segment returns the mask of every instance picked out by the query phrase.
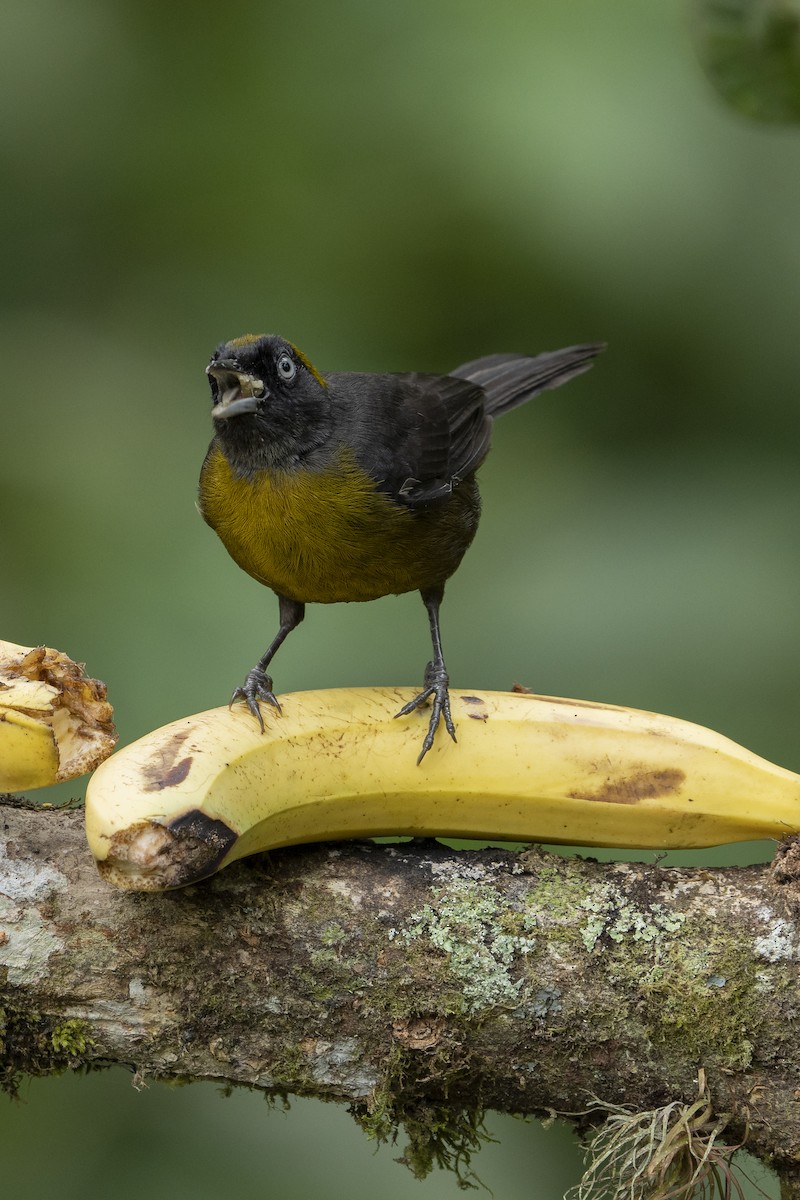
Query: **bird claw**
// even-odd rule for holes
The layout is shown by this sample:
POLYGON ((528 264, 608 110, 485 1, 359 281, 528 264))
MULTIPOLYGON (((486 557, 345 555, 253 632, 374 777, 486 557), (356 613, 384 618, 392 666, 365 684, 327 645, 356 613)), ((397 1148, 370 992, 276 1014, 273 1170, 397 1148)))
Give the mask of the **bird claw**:
POLYGON ((263 718, 258 702, 263 701, 269 704, 277 710, 280 715, 282 711, 281 706, 273 690, 273 681, 271 676, 258 667, 254 667, 248 673, 243 684, 235 689, 229 703, 229 707, 238 700, 244 700, 250 712, 259 722, 263 734, 265 728, 263 718))
POLYGON ((418 766, 427 752, 432 748, 439 723, 443 718, 446 729, 453 741, 457 740, 449 702, 449 678, 443 664, 439 665, 429 662, 425 670, 423 690, 397 712, 396 717, 408 715, 432 699, 432 710, 428 728, 417 762, 418 766))

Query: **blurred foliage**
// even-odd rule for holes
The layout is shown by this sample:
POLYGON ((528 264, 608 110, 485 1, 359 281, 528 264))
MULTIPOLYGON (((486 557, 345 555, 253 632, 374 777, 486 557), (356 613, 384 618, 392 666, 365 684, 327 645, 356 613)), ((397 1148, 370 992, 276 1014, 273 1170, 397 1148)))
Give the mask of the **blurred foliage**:
POLYGON ((696 43, 701 61, 711 81, 723 98, 735 109, 748 118, 768 122, 800 122, 800 3, 796 0, 694 0, 696 43))
MULTIPOLYGON (((204 366, 217 341, 247 331, 278 331, 296 341, 322 369, 435 369, 496 350, 534 351, 602 337, 610 348, 591 374, 502 421, 481 479, 486 511, 477 542, 449 587, 442 616, 447 661, 456 686, 504 688, 517 680, 541 691, 632 704, 700 721, 799 771, 797 480, 800 143, 790 130, 739 121, 717 99, 698 68, 687 9, 666 0, 512 0, 385 4, 364 0, 168 5, 149 0, 7 0, 0 75, 4 256, 0 320, 6 388, 3 438, 0 629, 8 639, 59 646, 108 682, 123 741, 192 710, 222 704, 273 634, 276 602, 237 569, 194 511, 195 481, 211 430, 204 366)), ((402 1196, 420 1187, 384 1152, 376 1158, 342 1112, 303 1103, 284 1118, 248 1094, 223 1102, 208 1087, 132 1094, 120 1074, 32 1083, 27 1106, 0 1111, 0 1136, 15 1148, 5 1181, 47 1195, 74 1173, 84 1191, 128 1175, 152 1195, 213 1195, 235 1179, 238 1195, 402 1196), (68 1128, 77 1112, 81 1122, 49 1157, 35 1148, 68 1128)), ((419 681, 428 654, 427 622, 417 596, 313 610, 275 662, 279 689, 419 681)), ((570 1139, 501 1121, 502 1147, 487 1147, 475 1165, 500 1198, 553 1197, 578 1174, 578 1154, 547 1177, 539 1158, 570 1139)), ((428 1198, 456 1195, 453 1180, 436 1178, 423 1185, 428 1198)))

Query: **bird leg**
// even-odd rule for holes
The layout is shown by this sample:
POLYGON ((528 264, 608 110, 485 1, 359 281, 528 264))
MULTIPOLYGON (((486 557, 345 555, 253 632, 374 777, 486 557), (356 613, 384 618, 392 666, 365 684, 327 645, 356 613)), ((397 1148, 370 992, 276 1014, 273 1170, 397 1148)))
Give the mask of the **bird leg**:
POLYGON ((230 705, 240 698, 245 701, 251 713, 255 716, 264 732, 264 721, 258 704, 259 700, 265 701, 281 712, 281 706, 273 690, 273 679, 266 671, 275 654, 290 632, 298 626, 305 616, 305 607, 303 603, 279 595, 279 605, 280 625, 279 630, 266 651, 255 666, 248 672, 243 684, 235 689, 231 697, 230 705))
POLYGON ((397 717, 407 715, 432 698, 432 710, 429 725, 417 763, 421 762, 426 753, 431 749, 440 720, 443 718, 448 733, 456 742, 456 735, 450 709, 448 688, 449 679, 443 656, 439 623, 439 610, 444 590, 442 586, 420 593, 428 613, 433 650, 433 659, 426 665, 423 690, 399 710, 397 717))

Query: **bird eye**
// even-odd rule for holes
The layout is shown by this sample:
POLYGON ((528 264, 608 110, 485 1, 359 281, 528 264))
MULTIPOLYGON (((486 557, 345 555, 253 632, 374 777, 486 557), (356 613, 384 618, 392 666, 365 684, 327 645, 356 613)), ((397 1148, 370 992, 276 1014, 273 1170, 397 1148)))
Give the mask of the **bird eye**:
POLYGON ((282 354, 277 361, 277 370, 280 377, 285 381, 290 381, 295 377, 297 368, 291 357, 287 354, 282 354))

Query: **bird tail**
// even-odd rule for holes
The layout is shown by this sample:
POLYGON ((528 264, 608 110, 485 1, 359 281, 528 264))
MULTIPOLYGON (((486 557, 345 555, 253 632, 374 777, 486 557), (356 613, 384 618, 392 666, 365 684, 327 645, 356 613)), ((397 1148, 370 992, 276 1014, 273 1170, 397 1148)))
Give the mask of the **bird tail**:
POLYGON ((496 354, 469 361, 448 373, 453 376, 471 381, 479 385, 486 392, 486 412, 495 417, 524 403, 543 390, 555 388, 591 368, 594 358, 605 349, 605 342, 574 346, 552 352, 546 352, 534 357, 512 354, 496 354))

